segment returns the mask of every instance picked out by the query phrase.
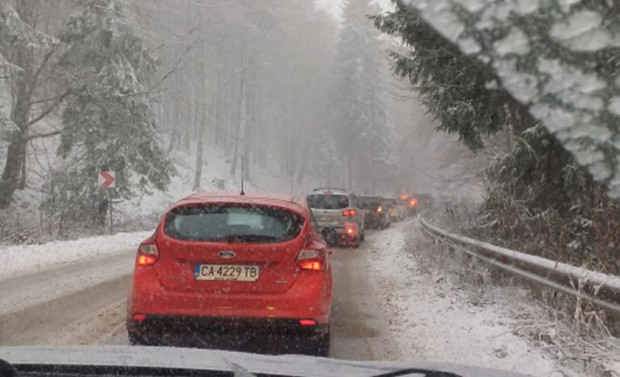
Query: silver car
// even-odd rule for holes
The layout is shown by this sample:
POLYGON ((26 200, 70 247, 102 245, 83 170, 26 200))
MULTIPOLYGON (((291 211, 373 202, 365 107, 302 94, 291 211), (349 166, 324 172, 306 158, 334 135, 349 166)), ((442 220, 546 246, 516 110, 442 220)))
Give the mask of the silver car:
POLYGON ((350 245, 357 248, 365 236, 365 220, 364 213, 358 208, 355 194, 347 190, 336 188, 317 188, 307 195, 307 202, 312 211, 318 231, 329 244, 350 245))

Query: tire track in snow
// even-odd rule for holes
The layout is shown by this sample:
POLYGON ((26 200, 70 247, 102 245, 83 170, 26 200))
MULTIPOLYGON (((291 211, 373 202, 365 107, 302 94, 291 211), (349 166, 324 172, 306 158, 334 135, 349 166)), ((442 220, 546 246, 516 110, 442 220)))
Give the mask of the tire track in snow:
POLYGON ((116 280, 132 273, 135 259, 135 250, 128 250, 121 253, 65 265, 51 269, 7 279, 0 281, 0 315, 6 315, 19 312, 31 307, 91 288, 103 283, 116 280))
MULTIPOLYGON (((100 330, 93 327, 93 319, 97 319, 100 314, 114 317, 114 314, 104 314, 109 312, 118 313, 120 308, 124 306, 131 278, 130 273, 125 275, 56 299, 29 307, 23 310, 6 314, 0 316, 0 345, 24 345, 57 344, 78 344, 89 335, 81 326, 91 326, 92 331, 106 333, 106 325, 100 330)), ((113 321, 107 327, 114 326, 118 324, 113 321)), ((124 323, 124 309, 121 317, 124 323)))

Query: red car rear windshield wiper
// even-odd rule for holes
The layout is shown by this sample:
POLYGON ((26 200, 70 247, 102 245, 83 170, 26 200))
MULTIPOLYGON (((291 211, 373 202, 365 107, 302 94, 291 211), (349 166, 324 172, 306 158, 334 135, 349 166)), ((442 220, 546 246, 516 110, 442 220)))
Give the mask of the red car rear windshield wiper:
POLYGON ((260 242, 277 241, 282 238, 269 235, 247 234, 234 234, 232 235, 227 235, 222 237, 222 240, 229 242, 260 242))

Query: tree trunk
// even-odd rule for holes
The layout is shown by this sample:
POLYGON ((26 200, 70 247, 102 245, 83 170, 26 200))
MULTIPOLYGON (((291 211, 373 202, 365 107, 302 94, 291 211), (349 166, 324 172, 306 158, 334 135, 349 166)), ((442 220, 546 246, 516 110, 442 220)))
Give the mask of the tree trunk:
POLYGON ((178 140, 178 133, 181 132, 177 129, 173 129, 172 128, 170 141, 167 150, 168 154, 170 154, 176 147, 178 140))
POLYGON ((201 119, 198 131, 197 140, 197 148, 196 157, 195 174, 193 187, 193 191, 197 191, 200 189, 201 185, 203 162, 204 135, 206 127, 206 121, 207 117, 206 114, 207 110, 203 108, 201 112, 201 119))
POLYGON ((21 174, 17 188, 20 190, 24 190, 26 186, 26 162, 27 153, 26 155, 27 149, 27 142, 24 147, 24 156, 22 159, 21 174))
POLYGON ((5 208, 10 204, 12 196, 15 191, 19 186, 20 180, 27 142, 23 135, 20 135, 12 140, 8 146, 6 163, 0 182, 0 208, 5 208))
MULTIPOLYGON (((10 203, 15 190, 19 188, 21 183, 23 168, 25 164, 27 137, 29 128, 30 98, 32 93, 33 65, 33 53, 31 49, 27 48, 17 48, 13 63, 22 68, 15 78, 14 90, 12 94, 13 98, 13 106, 11 110, 11 118, 18 129, 17 133, 11 140, 8 147, 6 161, 0 182, 0 208, 6 208, 10 203)), ((25 0, 21 0, 16 3, 16 10, 24 23, 31 24, 33 19, 33 13, 31 8, 33 4, 25 0)))
MULTIPOLYGON (((237 125, 237 131, 233 138, 234 148, 232 159, 230 174, 233 177, 236 173, 238 160, 239 158, 239 144, 245 142, 245 130, 247 117, 246 110, 246 94, 245 96, 246 88, 246 74, 244 73, 241 78, 240 88, 239 109, 238 111, 239 117, 237 125)), ((242 145, 242 152, 244 149, 242 145)))
POLYGON ((246 83, 245 98, 246 96, 245 105, 245 119, 243 131, 243 144, 244 148, 242 157, 244 162, 244 167, 243 171, 244 179, 248 180, 250 179, 251 159, 253 136, 253 130, 256 126, 257 120, 255 105, 256 104, 255 97, 256 88, 255 79, 251 74, 246 83))
POLYGON ((345 188, 350 189, 352 189, 353 185, 353 174, 352 170, 353 170, 352 166, 352 162, 350 157, 348 157, 347 160, 347 171, 348 183, 347 181, 348 186, 345 188))
POLYGON ((108 211, 110 203, 108 199, 104 197, 99 200, 99 201, 97 205, 97 209, 95 215, 95 221, 97 225, 103 227, 101 228, 105 228, 108 211))

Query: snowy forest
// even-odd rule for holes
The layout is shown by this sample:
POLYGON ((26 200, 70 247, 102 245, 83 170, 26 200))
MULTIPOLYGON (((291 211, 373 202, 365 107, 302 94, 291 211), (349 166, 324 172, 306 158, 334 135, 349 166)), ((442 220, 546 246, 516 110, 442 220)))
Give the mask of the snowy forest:
POLYGON ((337 16, 307 0, 290 1, 74 0, 55 1, 7 0, 0 2, 0 94, 0 156, 2 175, 0 182, 0 221, 5 237, 22 228, 59 236, 77 224, 101 228, 110 206, 114 205, 120 222, 131 220, 135 211, 161 210, 167 202, 196 190, 238 190, 241 175, 257 189, 299 193, 324 185, 352 188, 360 193, 394 195, 409 190, 453 189, 467 184, 476 192, 475 169, 463 169, 463 156, 476 168, 479 159, 458 144, 455 138, 435 135, 431 118, 406 83, 391 74, 387 51, 401 44, 376 30, 368 16, 384 11, 377 5, 350 1, 337 16), (105 191, 97 188, 98 171, 116 171, 116 188, 105 191), (158 192, 169 192, 164 199, 158 192))

